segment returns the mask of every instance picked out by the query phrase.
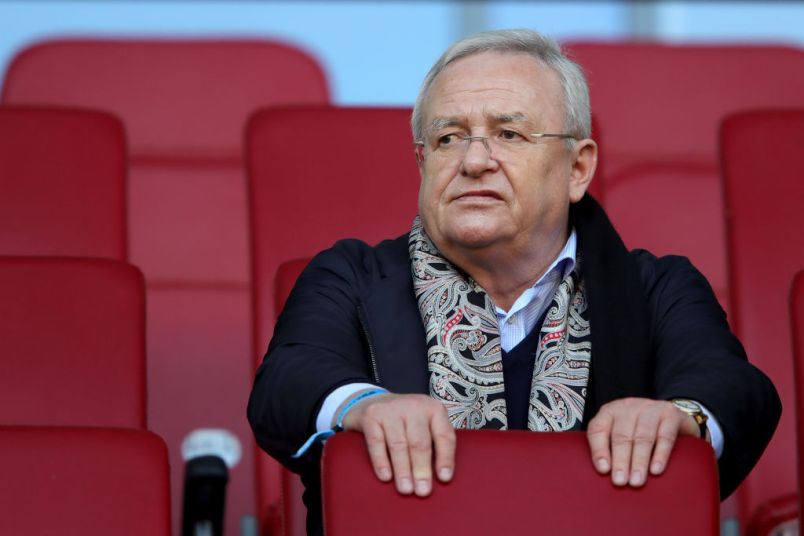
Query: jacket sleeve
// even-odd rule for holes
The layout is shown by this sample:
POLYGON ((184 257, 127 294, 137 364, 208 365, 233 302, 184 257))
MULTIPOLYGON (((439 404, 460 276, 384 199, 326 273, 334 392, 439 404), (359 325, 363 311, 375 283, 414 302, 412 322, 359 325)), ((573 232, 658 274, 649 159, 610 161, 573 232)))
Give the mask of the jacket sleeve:
POLYGON ((343 241, 315 257, 299 277, 276 324, 274 334, 263 362, 258 369, 248 406, 248 417, 258 445, 292 471, 300 472, 316 460, 316 448, 304 460, 293 460, 291 456, 315 430, 315 418, 323 399, 335 388, 349 382, 372 382, 365 339, 358 312, 361 282, 366 276, 360 261, 360 241, 343 241))
POLYGON ((657 258, 646 252, 635 252, 646 288, 651 320, 651 333, 656 359, 655 390, 659 399, 684 398, 694 399, 705 405, 715 416, 724 433, 724 449, 718 463, 722 499, 731 494, 756 463, 773 435, 781 414, 781 403, 773 385, 766 375, 750 363, 741 344, 730 330, 726 317, 706 279, 686 258, 673 256, 657 258))

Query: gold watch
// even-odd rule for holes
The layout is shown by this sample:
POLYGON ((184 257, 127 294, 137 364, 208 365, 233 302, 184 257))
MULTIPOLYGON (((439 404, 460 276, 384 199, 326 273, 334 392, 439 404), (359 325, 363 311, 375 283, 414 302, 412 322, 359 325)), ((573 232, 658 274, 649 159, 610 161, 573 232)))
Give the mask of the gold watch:
POLYGON ((678 409, 694 418, 695 422, 698 424, 701 438, 708 441, 708 431, 707 424, 708 416, 703 411, 702 407, 697 402, 687 399, 677 398, 670 401, 678 409))

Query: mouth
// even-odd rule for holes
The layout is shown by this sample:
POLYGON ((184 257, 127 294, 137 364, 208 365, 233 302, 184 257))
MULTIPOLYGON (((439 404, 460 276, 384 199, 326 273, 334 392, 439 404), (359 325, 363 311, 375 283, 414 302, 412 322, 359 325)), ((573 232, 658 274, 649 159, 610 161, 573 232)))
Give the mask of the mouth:
POLYGON ((489 201, 502 200, 502 197, 497 192, 490 190, 475 190, 466 192, 456 197, 455 200, 478 202, 489 201))

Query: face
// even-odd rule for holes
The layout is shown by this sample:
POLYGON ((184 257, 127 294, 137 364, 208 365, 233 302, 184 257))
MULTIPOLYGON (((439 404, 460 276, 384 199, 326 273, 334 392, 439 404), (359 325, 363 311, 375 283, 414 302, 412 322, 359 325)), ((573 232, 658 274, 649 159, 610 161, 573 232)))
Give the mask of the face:
POLYGON ((444 69, 434 82, 423 108, 425 131, 419 199, 419 209, 426 232, 445 255, 458 250, 462 253, 499 246, 525 251, 566 235, 569 203, 581 199, 588 181, 576 164, 585 143, 595 145, 589 139, 572 149, 560 138, 531 138, 531 132, 564 133, 564 111, 561 84, 557 74, 529 55, 518 53, 485 52, 457 60, 444 69), (490 155, 483 140, 471 141, 465 150, 446 158, 439 149, 466 135, 489 137, 490 155))

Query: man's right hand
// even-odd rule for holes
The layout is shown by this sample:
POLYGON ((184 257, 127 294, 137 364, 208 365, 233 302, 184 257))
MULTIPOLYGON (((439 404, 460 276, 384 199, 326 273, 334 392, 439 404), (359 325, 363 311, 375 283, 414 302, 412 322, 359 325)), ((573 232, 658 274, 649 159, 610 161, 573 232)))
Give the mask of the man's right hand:
POLYGON ((433 466, 440 482, 448 482, 453 476, 456 444, 455 430, 449 421, 446 410, 442 404, 426 395, 414 394, 388 394, 369 398, 353 407, 346 415, 343 422, 344 429, 363 432, 373 468, 379 479, 386 482, 394 478, 397 490, 402 494, 414 493, 419 496, 428 496, 432 489, 433 466), (435 462, 433 465, 433 450, 435 455, 435 462))

